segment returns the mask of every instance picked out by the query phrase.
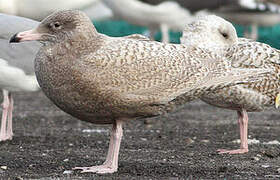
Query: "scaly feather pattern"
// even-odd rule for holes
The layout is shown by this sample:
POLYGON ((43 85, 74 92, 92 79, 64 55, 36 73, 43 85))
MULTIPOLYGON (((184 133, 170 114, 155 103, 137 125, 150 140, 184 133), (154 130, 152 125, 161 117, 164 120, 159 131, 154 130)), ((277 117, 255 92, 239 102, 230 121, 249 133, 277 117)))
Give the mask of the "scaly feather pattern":
POLYGON ((233 109, 238 109, 243 108, 249 111, 260 111, 275 104, 275 100, 277 95, 280 91, 280 55, 279 50, 273 48, 266 44, 257 42, 249 41, 242 41, 236 43, 230 47, 225 50, 225 55, 228 59, 232 61, 232 66, 240 68, 264 68, 270 70, 271 72, 260 79, 260 81, 257 81, 240 85, 229 87, 215 91, 209 95, 203 97, 202 99, 210 104, 228 108, 233 109))
POLYGON ((201 47, 217 53, 231 61, 231 67, 248 69, 251 68, 263 68, 271 72, 259 78, 259 81, 250 82, 239 85, 235 85, 216 90, 211 93, 206 94, 201 97, 202 100, 212 105, 219 107, 237 110, 240 133, 241 144, 240 149, 234 150, 227 150, 223 149, 217 150, 221 153, 229 153, 231 154, 248 152, 248 142, 247 138, 248 134, 248 118, 247 111, 261 111, 268 107, 275 105, 275 107, 279 107, 280 75, 280 56, 279 51, 263 43, 256 42, 243 38, 238 38, 235 29, 230 23, 219 17, 212 15, 210 16, 202 17, 198 19, 190 25, 186 26, 186 28, 181 39, 184 44, 201 47), (199 37, 197 38, 191 39, 194 37, 199 37))
POLYGON ((35 59, 35 70, 38 81, 45 94, 59 107, 66 112, 81 120, 99 124, 113 124, 107 159, 102 165, 89 167, 76 167, 84 172, 112 173, 118 170, 118 157, 122 133, 122 125, 125 120, 154 116, 175 110, 179 106, 202 95, 227 86, 253 81, 269 72, 266 68, 231 68, 231 62, 221 56, 198 47, 160 43, 152 41, 137 35, 120 38, 114 38, 99 34, 95 29, 90 20, 85 14, 78 11, 59 11, 49 16, 34 30, 18 33, 9 42, 20 42, 26 40, 38 40, 44 42, 44 46, 40 50, 35 59))

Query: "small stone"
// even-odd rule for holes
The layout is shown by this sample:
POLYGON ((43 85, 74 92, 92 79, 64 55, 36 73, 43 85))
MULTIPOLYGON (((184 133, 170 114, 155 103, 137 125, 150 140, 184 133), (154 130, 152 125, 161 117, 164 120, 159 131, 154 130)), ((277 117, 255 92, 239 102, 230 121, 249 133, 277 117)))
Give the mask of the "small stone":
POLYGON ((195 141, 190 138, 188 136, 185 140, 186 143, 189 144, 193 143, 195 141))
POLYGON ((269 145, 279 145, 280 143, 278 140, 272 140, 274 141, 265 142, 262 144, 269 145))
POLYGON ((66 170, 62 173, 65 174, 72 174, 74 172, 70 170, 66 170))
POLYGON ((260 154, 255 155, 258 157, 262 157, 262 155, 260 154))
POLYGON ((271 167, 269 165, 265 164, 263 165, 261 165, 261 167, 266 168, 271 167))
POLYGON ((0 166, 0 168, 6 170, 7 168, 7 166, 0 166))
POLYGON ((248 143, 249 145, 252 144, 259 144, 260 142, 260 141, 254 138, 255 139, 248 139, 248 143))
POLYGON ((69 146, 73 146, 73 144, 71 143, 69 143, 69 146))
POLYGON ((82 132, 85 133, 105 133, 109 130, 99 129, 83 129, 82 132))
POLYGON ((200 141, 203 143, 209 143, 210 141, 206 139, 200 141))
MULTIPOLYGON (((260 141, 254 138, 255 139, 248 139, 248 143, 249 145, 252 144, 259 144, 260 142, 260 141)), ((233 143, 240 144, 241 143, 240 139, 235 139, 237 140, 232 141, 233 143)))
POLYGON ((232 143, 239 144, 240 144, 241 140, 240 142, 240 139, 235 139, 237 140, 233 140, 232 143))
POLYGON ((69 161, 69 159, 65 159, 62 161, 67 162, 69 161))
POLYGON ((192 156, 196 155, 193 153, 189 153, 188 156, 192 157, 192 156))
POLYGON ((147 141, 147 139, 145 138, 139 138, 143 141, 147 141))
POLYGON ((277 173, 280 173, 280 168, 278 168, 277 171, 277 173))
POLYGON ((251 158, 254 160, 257 161, 261 160, 260 159, 260 158, 256 156, 251 158))

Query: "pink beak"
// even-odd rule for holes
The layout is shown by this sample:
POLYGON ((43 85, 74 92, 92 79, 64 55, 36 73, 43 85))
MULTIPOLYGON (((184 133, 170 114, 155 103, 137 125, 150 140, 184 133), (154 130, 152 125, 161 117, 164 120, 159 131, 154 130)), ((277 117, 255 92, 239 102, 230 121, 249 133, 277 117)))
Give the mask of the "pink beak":
POLYGON ((10 40, 10 43, 16 43, 20 42, 27 41, 39 40, 41 38, 41 34, 36 31, 36 29, 33 29, 31 30, 20 32, 12 36, 10 40))

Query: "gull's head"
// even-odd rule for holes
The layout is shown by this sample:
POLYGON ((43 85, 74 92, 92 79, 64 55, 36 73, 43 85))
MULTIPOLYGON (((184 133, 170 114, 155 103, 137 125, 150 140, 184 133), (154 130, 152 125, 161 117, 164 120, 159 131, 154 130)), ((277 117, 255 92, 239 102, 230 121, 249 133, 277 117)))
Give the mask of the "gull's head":
POLYGON ((224 47, 232 44, 238 41, 238 39, 236 31, 232 24, 224 19, 215 15, 209 15, 207 16, 199 17, 197 18, 192 22, 187 25, 184 30, 181 39, 181 43, 187 45, 192 45, 201 47, 205 48, 220 47, 224 47))
POLYGON ((46 43, 51 42, 56 43, 61 42, 67 39, 69 39, 82 33, 78 32, 85 32, 95 30, 89 18, 82 12, 75 10, 62 10, 64 11, 59 11, 52 14, 47 17, 41 22, 37 28, 28 31, 20 32, 14 35, 10 40, 10 42, 15 42, 32 41, 34 40, 46 43))

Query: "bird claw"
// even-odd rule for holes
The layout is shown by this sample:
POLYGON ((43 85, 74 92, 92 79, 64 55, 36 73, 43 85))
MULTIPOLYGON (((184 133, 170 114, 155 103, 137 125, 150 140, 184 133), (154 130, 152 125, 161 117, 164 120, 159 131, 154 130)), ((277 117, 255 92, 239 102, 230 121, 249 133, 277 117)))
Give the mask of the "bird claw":
POLYGON ((217 150, 219 154, 240 154, 247 153, 248 152, 248 148, 245 148, 241 149, 231 150, 223 149, 219 149, 217 150))
POLYGON ((2 110, 3 109, 8 109, 9 105, 8 103, 1 103, 2 110))
POLYGON ((12 135, 1 135, 0 138, 0 143, 1 141, 12 140, 12 135))
POLYGON ((90 172, 99 174, 112 173, 116 172, 117 170, 118 169, 111 166, 103 165, 99 165, 101 166, 84 167, 76 167, 72 169, 75 170, 82 170, 81 173, 85 173, 90 172))

